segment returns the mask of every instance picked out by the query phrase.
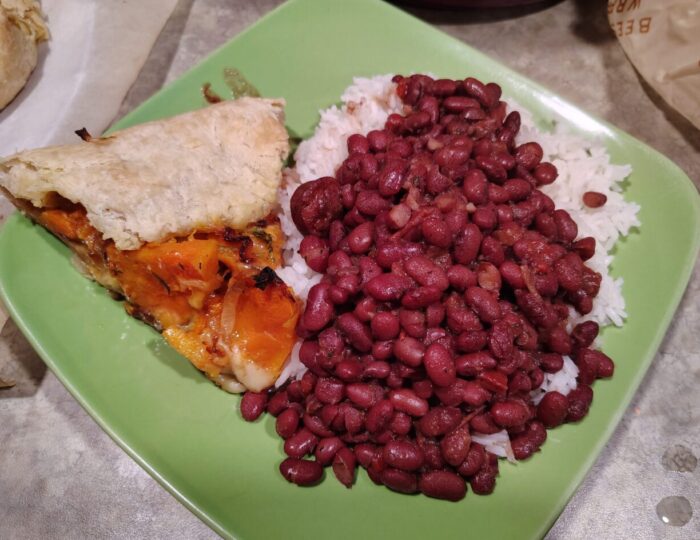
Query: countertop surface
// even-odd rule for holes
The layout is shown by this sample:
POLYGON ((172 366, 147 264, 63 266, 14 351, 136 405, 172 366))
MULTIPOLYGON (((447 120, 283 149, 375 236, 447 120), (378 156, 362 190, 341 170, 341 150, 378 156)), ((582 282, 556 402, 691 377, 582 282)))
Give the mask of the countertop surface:
MULTIPOLYGON (((0 390, 0 538, 215 538, 215 534, 143 471, 93 421, 48 370, 10 320, 0 335, 0 377, 17 380, 15 388, 0 390)), ((700 451, 700 269, 697 265, 669 331, 636 396, 603 452, 547 536, 551 540, 576 538, 700 539, 700 473, 693 455, 700 451), (656 510, 665 508, 673 520, 693 510, 697 513, 682 528, 663 524, 656 510), (656 508, 667 497, 685 497, 687 506, 673 499, 656 508)), ((649 144, 672 159, 700 186, 700 132, 672 110, 637 76, 607 24, 605 0, 567 0, 525 10, 449 12, 409 9, 420 18, 488 54, 649 144)), ((120 117, 282 2, 275 0, 180 0, 121 108, 120 117)))

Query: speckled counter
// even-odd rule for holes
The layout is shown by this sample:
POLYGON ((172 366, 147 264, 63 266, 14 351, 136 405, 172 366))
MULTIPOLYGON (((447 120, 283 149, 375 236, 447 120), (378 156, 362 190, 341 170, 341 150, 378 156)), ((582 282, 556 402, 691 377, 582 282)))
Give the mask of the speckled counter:
MULTIPOLYGON (((100 429, 52 375, 10 321, 0 336, 0 377, 16 379, 16 387, 0 391, 0 538, 212 538, 216 535, 155 482, 100 429)), ((700 453, 700 270, 696 269, 671 327, 636 396, 604 451, 547 536, 550 540, 587 538, 700 539, 700 473, 693 455, 700 453), (664 524, 657 514, 657 504, 666 497, 685 497, 695 514, 683 528, 664 524)), ((532 78, 590 112, 613 123, 670 157, 700 186, 700 132, 664 104, 637 76, 607 25, 605 1, 569 0, 538 10, 462 14, 413 10, 416 15, 532 78)), ((181 0, 120 110, 121 116, 281 2, 274 0, 181 0)), ((690 509, 675 502, 670 508, 679 518, 690 509)))

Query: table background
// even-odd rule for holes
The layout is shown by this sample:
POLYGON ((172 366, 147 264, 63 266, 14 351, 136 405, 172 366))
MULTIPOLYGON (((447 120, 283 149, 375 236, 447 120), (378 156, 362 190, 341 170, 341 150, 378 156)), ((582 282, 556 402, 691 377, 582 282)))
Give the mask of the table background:
MULTIPOLYGON (((0 333, 0 377, 17 380, 16 387, 0 391, 0 537, 7 538, 216 538, 211 531, 137 466, 90 418, 37 357, 11 321, 0 333)), ((684 528, 665 526, 656 515, 655 505, 665 496, 684 495, 696 511, 700 510, 699 468, 692 472, 671 472, 661 464, 664 451, 676 444, 700 454, 700 270, 696 267, 673 323, 634 400, 604 451, 547 536, 549 540, 576 538, 670 538, 700 538, 700 516, 695 515, 684 528)), ((605 0, 564 0, 536 8, 458 13, 410 9, 412 13, 524 74, 590 112, 613 123, 670 157, 700 186, 700 132, 662 102, 633 70, 608 25, 605 0)), ((180 0, 117 115, 122 116, 277 5, 280 0, 180 0)))

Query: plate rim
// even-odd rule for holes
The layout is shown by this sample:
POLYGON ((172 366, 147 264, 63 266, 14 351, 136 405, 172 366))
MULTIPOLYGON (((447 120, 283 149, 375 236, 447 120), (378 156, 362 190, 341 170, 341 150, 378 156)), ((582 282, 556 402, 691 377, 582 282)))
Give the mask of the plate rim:
MULTIPOLYGON (((558 504, 539 530, 540 536, 550 528, 588 473, 619 424, 654 359, 685 293, 700 250, 700 196, 694 184, 684 170, 660 152, 639 139, 590 113, 515 70, 462 41, 394 6, 376 0, 375 6, 393 12, 393 16, 402 16, 413 24, 423 25, 458 45, 464 50, 495 66, 519 83, 524 84, 541 94, 555 98, 567 108, 581 113, 618 136, 622 136, 626 145, 631 143, 651 156, 661 166, 674 172, 679 178, 674 180, 688 196, 690 214, 695 222, 694 233, 684 257, 680 281, 684 285, 675 290, 673 295, 651 341, 648 353, 639 364, 639 368, 634 374, 618 406, 607 419, 607 423, 592 451, 585 459, 572 477, 571 488, 563 490, 558 504)), ((109 437, 175 498, 216 533, 225 538, 236 538, 233 534, 180 491, 153 467, 119 435, 113 430, 109 423, 82 395, 53 360, 12 301, 12 294, 0 276, 0 296, 13 320, 22 333, 42 359, 73 397, 109 437)), ((201 65, 229 46, 292 5, 310 3, 314 0, 289 0, 270 11, 246 28, 209 53, 202 59, 114 123, 104 134, 136 123, 131 119, 159 99, 161 94, 187 77, 201 65)), ((0 242, 22 220, 27 218, 15 211, 7 220, 0 231, 0 242)))

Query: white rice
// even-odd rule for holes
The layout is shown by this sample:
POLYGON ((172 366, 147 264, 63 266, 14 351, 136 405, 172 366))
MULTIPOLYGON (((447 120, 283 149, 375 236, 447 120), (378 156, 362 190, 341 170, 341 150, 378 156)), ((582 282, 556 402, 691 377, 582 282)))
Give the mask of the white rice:
MULTIPOLYGON (((602 143, 575 135, 558 126, 551 132, 539 130, 527 110, 509 100, 509 108, 520 111, 522 126, 516 142, 537 141, 544 149, 544 160, 550 161, 558 168, 558 181, 541 189, 553 199, 557 207, 567 210, 578 224, 579 237, 592 236, 596 241, 596 254, 586 264, 602 275, 600 291, 593 303, 593 310, 587 316, 580 316, 572 307, 570 327, 585 320, 594 320, 602 327, 609 325, 621 326, 627 316, 622 292, 623 278, 614 279, 609 273, 613 248, 618 240, 640 224, 637 218, 638 205, 623 199, 621 183, 631 172, 631 166, 610 164, 610 157, 602 143), (584 207, 581 196, 587 191, 596 191, 607 195, 607 204, 597 209, 584 207)), ((403 105, 395 93, 395 84, 391 82, 392 74, 367 78, 355 78, 352 85, 341 96, 342 105, 321 111, 321 118, 313 137, 301 143, 295 155, 296 170, 287 174, 279 195, 282 227, 287 237, 285 256, 286 266, 277 273, 304 299, 312 286, 320 281, 321 275, 309 269, 298 252, 301 237, 291 220, 289 203, 292 193, 301 183, 324 176, 334 176, 336 169, 347 156, 346 138, 353 133, 367 134, 371 130, 382 128, 389 114, 403 112, 403 105)), ((555 374, 546 374, 542 386, 532 393, 533 402, 538 403, 544 393, 555 390, 565 395, 576 387, 577 367, 569 357, 564 357, 564 368, 555 374)), ((474 439, 494 454, 513 459, 507 432, 503 431, 493 435, 475 435, 474 439)), ((276 384, 281 385, 290 377, 299 377, 305 370, 298 357, 297 345, 276 384)))

